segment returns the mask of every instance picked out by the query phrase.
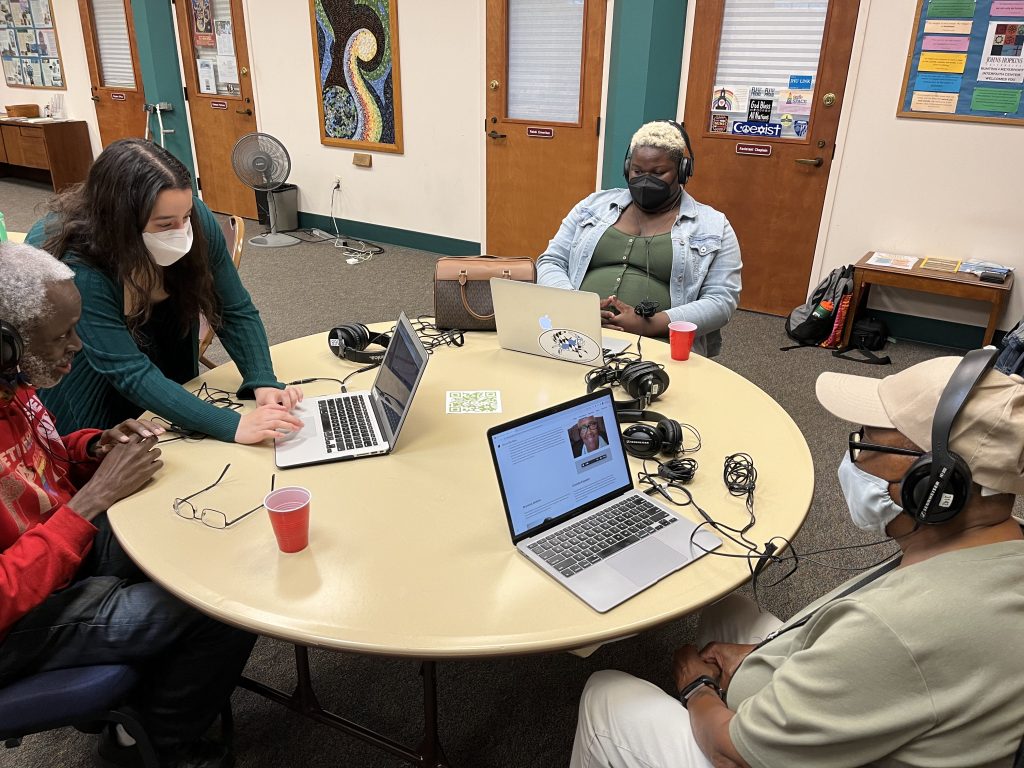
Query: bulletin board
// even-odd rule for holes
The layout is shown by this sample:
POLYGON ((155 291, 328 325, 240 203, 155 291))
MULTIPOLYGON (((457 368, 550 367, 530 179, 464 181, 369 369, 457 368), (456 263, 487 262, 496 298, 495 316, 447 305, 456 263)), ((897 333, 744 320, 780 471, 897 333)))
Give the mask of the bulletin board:
POLYGON ((0 59, 6 84, 11 87, 19 87, 53 89, 66 89, 56 28, 54 23, 50 0, 0 0, 0 59))
POLYGON ((903 117, 1024 125, 1024 0, 919 0, 913 35, 909 49, 898 116, 903 117))

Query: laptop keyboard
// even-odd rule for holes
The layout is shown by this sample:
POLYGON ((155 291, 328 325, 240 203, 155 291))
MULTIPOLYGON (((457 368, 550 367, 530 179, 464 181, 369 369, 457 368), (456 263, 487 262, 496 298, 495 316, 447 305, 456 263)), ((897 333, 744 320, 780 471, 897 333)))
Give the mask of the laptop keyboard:
POLYGON ((352 450, 377 444, 367 405, 364 397, 340 397, 318 401, 323 430, 326 452, 352 450))
POLYGON ((570 577, 607 558, 625 548, 678 521, 676 517, 642 497, 631 496, 591 516, 549 535, 529 545, 529 549, 566 577, 570 577))

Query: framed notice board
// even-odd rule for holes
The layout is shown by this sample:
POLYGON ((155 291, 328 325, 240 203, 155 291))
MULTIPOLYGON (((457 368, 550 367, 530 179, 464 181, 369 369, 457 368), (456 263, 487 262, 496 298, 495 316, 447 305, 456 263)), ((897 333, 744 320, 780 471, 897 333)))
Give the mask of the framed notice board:
POLYGON ((21 87, 55 89, 65 89, 57 32, 54 24, 50 0, 0 0, 0 59, 6 84, 11 87, 21 87))
POLYGON ((908 54, 898 116, 903 117, 1024 125, 1024 0, 919 0, 913 35, 908 54))

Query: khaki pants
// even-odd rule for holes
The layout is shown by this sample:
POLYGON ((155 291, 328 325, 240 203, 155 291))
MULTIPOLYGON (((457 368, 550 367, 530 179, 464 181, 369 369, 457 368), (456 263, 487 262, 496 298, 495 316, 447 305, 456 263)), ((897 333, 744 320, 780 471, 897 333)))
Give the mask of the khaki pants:
MULTIPOLYGON (((678 700, 651 683, 622 672, 610 670, 595 673, 588 681, 581 698, 578 722, 570 768, 712 768, 711 762, 703 755, 694 738, 687 711, 678 700)), ((712 641, 735 643, 758 643, 783 623, 772 614, 759 612, 754 602, 744 596, 732 595, 705 609, 700 619, 696 642, 699 648, 712 641)))

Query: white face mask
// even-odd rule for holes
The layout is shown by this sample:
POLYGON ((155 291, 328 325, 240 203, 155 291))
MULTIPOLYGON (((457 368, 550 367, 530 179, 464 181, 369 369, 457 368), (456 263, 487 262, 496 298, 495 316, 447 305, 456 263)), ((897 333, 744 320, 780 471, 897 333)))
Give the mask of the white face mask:
POLYGON ((169 267, 185 256, 191 249, 193 242, 193 233, 190 219, 183 228, 153 233, 143 232, 143 241, 155 263, 162 267, 169 267))
POLYGON ((839 467, 838 472, 839 481, 854 524, 862 530, 878 534, 883 537, 887 536, 885 529, 888 524, 902 513, 903 509, 893 501, 888 491, 889 483, 885 480, 866 472, 855 465, 847 452, 839 467))

